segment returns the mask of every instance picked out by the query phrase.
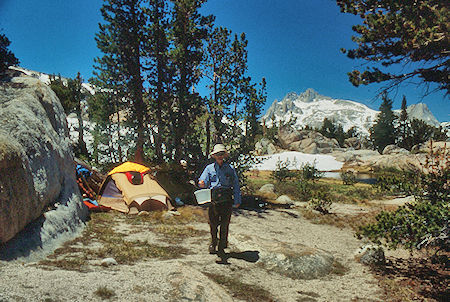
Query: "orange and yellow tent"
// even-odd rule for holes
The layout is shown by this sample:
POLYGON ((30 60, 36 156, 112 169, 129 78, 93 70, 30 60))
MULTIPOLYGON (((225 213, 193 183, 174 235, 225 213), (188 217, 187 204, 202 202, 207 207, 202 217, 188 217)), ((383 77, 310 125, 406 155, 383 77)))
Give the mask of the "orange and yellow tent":
POLYGON ((126 213, 135 214, 141 211, 170 210, 172 206, 169 195, 150 173, 151 169, 143 165, 131 162, 125 162, 109 172, 107 177, 101 186, 98 196, 98 202, 100 206, 106 207, 126 213))

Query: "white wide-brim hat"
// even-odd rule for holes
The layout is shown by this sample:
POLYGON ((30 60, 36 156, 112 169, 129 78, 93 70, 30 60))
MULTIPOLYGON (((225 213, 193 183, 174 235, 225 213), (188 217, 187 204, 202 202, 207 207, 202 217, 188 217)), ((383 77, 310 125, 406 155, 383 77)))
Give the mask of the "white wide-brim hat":
POLYGON ((213 155, 218 153, 221 152, 225 152, 226 155, 228 155, 228 153, 224 145, 222 144, 216 144, 213 149, 213 150, 210 154, 210 156, 214 156, 213 155))

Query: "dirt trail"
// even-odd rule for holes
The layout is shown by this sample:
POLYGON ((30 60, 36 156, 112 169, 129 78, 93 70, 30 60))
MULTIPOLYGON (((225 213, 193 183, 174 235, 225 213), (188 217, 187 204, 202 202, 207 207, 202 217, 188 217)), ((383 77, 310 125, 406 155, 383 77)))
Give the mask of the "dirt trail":
MULTIPOLYGON (((45 266, 39 263, 0 262, 0 301, 98 301, 107 296, 108 290, 112 293, 111 301, 291 301, 382 301, 382 292, 368 268, 356 262, 353 257, 355 252, 363 243, 356 239, 350 229, 340 229, 334 226, 313 224, 302 217, 299 209, 286 209, 257 211, 240 209, 234 213, 230 227, 229 245, 226 264, 215 263, 219 258, 215 255, 208 254, 207 248, 209 239, 208 224, 204 222, 194 222, 183 226, 196 235, 180 239, 159 235, 151 225, 134 224, 132 220, 120 215, 115 216, 113 230, 131 241, 138 240, 178 249, 180 253, 166 260, 154 258, 129 265, 122 264, 106 267, 100 265, 100 259, 90 261, 86 270, 78 271, 45 266), (329 253, 342 265, 341 272, 331 273, 316 279, 307 280, 290 278, 283 274, 268 269, 260 264, 262 249, 276 248, 282 246, 292 248, 294 253, 296 245, 322 250, 329 253), (230 280, 236 280, 235 288, 231 288, 230 280), (254 294, 247 295, 251 290, 255 290, 254 294), (102 294, 101 289, 107 292, 102 294)), ((89 248, 98 249, 94 241, 89 248)), ((74 254, 80 251, 75 249, 74 254)))

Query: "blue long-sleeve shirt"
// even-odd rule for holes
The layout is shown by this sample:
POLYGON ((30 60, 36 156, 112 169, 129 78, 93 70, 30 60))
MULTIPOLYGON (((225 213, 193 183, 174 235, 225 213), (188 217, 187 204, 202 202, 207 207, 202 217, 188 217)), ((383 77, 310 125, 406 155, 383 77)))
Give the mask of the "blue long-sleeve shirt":
POLYGON ((238 177, 233 167, 227 163, 223 163, 221 167, 216 161, 214 163, 207 165, 204 170, 199 179, 200 182, 202 179, 205 183, 205 188, 211 189, 220 187, 225 188, 233 188, 234 204, 236 205, 241 204, 241 195, 238 177))

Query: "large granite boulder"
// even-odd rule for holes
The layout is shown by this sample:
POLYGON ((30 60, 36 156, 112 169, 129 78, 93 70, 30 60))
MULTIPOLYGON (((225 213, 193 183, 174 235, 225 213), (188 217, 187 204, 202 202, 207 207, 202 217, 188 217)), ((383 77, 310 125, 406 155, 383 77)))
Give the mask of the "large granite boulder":
POLYGON ((331 273, 337 263, 332 254, 323 250, 308 247, 299 243, 291 244, 278 242, 256 237, 251 240, 247 236, 231 235, 228 242, 241 251, 258 251, 258 256, 255 260, 265 269, 293 279, 300 279, 309 280, 323 277, 331 273))
POLYGON ((75 167, 68 137, 68 131, 65 113, 55 93, 46 85, 38 79, 16 74, 9 78, 0 82, 0 237, 0 243, 4 243, 10 240, 30 223, 34 221, 38 228, 37 235, 37 245, 41 246, 57 237, 57 233, 71 231, 79 227, 82 220, 88 214, 86 208, 82 204, 75 177, 75 167))
POLYGON ((280 131, 278 137, 282 148, 287 150, 296 151, 302 152, 310 154, 329 153, 336 149, 340 148, 339 144, 336 139, 331 139, 324 136, 320 133, 316 131, 310 130, 302 130, 298 131, 290 127, 283 127, 280 131))
POLYGON ((377 157, 381 156, 379 152, 374 150, 350 150, 343 152, 339 150, 331 154, 336 158, 336 160, 348 163, 362 162, 371 158, 377 157))
POLYGON ((430 141, 414 146, 413 146, 411 150, 411 153, 430 153, 431 151, 434 153, 438 152, 441 153, 445 152, 449 153, 450 151, 450 142, 442 141, 430 141))
POLYGON ((401 154, 409 154, 409 151, 403 148, 399 147, 395 145, 387 145, 384 149, 382 153, 384 155, 401 154))
POLYGON ((256 155, 271 155, 277 153, 278 149, 277 148, 270 140, 266 138, 263 138, 255 144, 255 149, 256 155))

